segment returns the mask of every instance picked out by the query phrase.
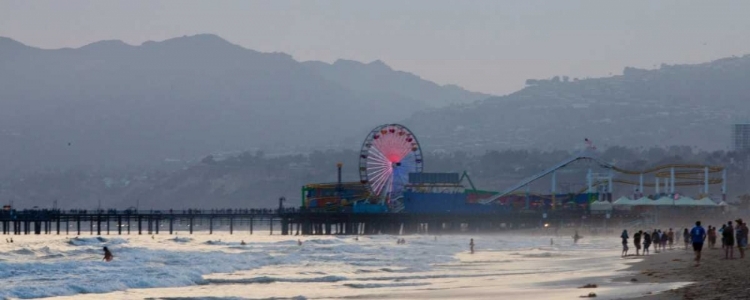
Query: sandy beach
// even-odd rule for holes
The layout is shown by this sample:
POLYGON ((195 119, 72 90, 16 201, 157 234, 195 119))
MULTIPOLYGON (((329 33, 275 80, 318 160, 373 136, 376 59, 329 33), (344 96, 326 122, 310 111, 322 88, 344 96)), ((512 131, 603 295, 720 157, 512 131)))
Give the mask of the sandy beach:
POLYGON ((647 294, 637 299, 723 299, 750 299, 750 258, 740 259, 738 251, 735 247, 735 260, 724 260, 724 250, 717 245, 718 249, 704 249, 700 266, 696 266, 692 249, 686 250, 682 247, 660 253, 647 256, 642 260, 634 263, 630 270, 637 272, 632 276, 619 279, 630 281, 634 278, 640 283, 690 282, 690 285, 656 294, 647 294))

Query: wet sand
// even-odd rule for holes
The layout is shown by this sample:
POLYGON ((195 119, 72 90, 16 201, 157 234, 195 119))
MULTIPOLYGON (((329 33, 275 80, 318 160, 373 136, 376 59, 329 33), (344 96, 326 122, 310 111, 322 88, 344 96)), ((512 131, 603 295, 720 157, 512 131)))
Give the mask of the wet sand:
POLYGON ((704 249, 700 265, 696 266, 692 249, 684 250, 684 246, 677 249, 647 256, 642 260, 634 263, 631 267, 631 271, 636 271, 634 275, 617 280, 630 281, 635 278, 637 284, 647 284, 671 282, 691 282, 686 286, 656 294, 648 294, 638 298, 646 300, 663 299, 669 300, 676 299, 750 299, 750 258, 739 259, 739 251, 735 248, 735 260, 724 260, 724 249, 704 249))

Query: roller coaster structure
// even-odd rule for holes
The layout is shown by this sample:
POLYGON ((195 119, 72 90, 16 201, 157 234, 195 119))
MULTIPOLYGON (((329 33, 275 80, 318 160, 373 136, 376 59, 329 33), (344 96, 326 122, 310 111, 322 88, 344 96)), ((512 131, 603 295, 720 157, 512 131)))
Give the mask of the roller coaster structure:
MULTIPOLYGON (((574 162, 581 161, 590 161, 605 169, 609 170, 609 175, 606 181, 609 185, 608 191, 612 192, 612 183, 618 183, 638 186, 641 193, 644 187, 655 187, 657 194, 662 183, 667 193, 675 194, 675 186, 695 186, 704 185, 703 192, 708 194, 709 185, 722 184, 722 195, 726 195, 726 172, 724 167, 692 164, 673 164, 663 165, 640 171, 625 170, 617 167, 598 158, 594 149, 589 148, 541 172, 531 176, 491 197, 480 200, 481 204, 489 204, 522 188, 548 175, 552 174, 552 193, 555 194, 556 178, 556 171, 565 167, 574 162), (629 175, 639 175, 639 181, 612 178, 613 172, 629 175), (653 174, 656 182, 650 183, 644 183, 643 174, 653 174), (716 173, 722 173, 722 177, 710 177, 716 173)), ((590 169, 587 176, 588 186, 579 193, 592 192, 593 186, 606 183, 600 180, 596 181, 590 169)))

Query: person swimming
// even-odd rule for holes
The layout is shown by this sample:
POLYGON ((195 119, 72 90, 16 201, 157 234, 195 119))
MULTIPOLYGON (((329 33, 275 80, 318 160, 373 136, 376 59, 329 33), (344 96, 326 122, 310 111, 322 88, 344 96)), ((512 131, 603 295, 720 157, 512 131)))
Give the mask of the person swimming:
POLYGON ((246 245, 245 241, 243 239, 241 242, 241 245, 246 245))
POLYGON ((104 255, 103 261, 109 262, 113 259, 113 255, 112 254, 107 247, 103 247, 104 255))

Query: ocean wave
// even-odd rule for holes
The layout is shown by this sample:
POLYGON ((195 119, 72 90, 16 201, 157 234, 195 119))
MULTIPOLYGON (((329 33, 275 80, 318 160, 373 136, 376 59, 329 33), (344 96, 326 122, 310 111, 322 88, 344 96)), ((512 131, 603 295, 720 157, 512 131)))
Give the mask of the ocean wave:
POLYGON ((185 237, 175 237, 171 239, 168 240, 170 241, 178 243, 188 243, 193 241, 194 240, 193 238, 185 237))
POLYGON ((309 278, 292 278, 276 277, 264 276, 248 278, 230 279, 219 278, 215 279, 208 279, 207 282, 211 284, 264 284, 278 282, 336 282, 348 280, 348 278, 340 276, 332 276, 315 277, 309 278))
POLYGON ((536 253, 520 254, 520 256, 528 258, 543 258, 558 257, 562 257, 567 255, 560 253, 546 252, 542 252, 540 253, 536 253))
POLYGON ((97 245, 108 244, 108 245, 115 244, 125 244, 129 242, 125 239, 119 238, 115 238, 93 237, 77 237, 67 240, 68 245, 79 246, 97 245))
POLYGON ((10 251, 10 253, 18 255, 35 255, 35 253, 33 250, 26 248, 23 248, 19 249, 10 251))
POLYGON ((363 283, 347 283, 342 285, 352 288, 360 289, 373 288, 399 287, 422 286, 431 285, 431 283, 393 283, 383 284, 363 283))

